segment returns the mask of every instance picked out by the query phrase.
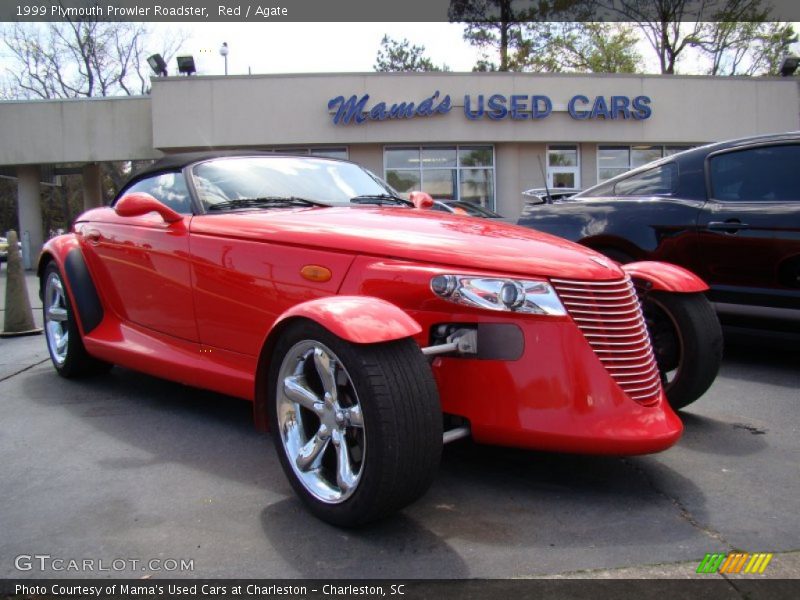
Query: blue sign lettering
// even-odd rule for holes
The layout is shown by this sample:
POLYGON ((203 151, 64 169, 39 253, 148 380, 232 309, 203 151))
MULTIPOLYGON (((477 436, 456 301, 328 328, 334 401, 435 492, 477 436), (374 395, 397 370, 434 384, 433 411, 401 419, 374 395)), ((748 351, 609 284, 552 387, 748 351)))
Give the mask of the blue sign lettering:
POLYGON ((638 96, 633 99, 632 103, 633 107, 636 112, 632 113, 633 118, 639 120, 646 120, 651 116, 652 110, 649 106, 651 99, 646 96, 638 96))
POLYGON ((591 113, 590 118, 595 119, 602 117, 603 119, 607 119, 611 117, 611 113, 608 109, 604 96, 599 96, 595 98, 595 99, 591 113))
POLYGON ((441 93, 437 90, 433 95, 423 100, 418 104, 411 102, 404 102, 394 103, 390 107, 384 102, 378 102, 370 109, 366 109, 370 97, 368 93, 358 98, 355 94, 346 99, 343 95, 332 99, 328 102, 328 111, 335 111, 332 119, 334 124, 361 124, 368 120, 383 121, 389 119, 410 119, 416 117, 425 117, 437 114, 447 114, 451 109, 451 102, 449 94, 437 102, 441 93))
POLYGON ((478 108, 475 112, 471 108, 471 99, 470 95, 465 95, 464 104, 464 109, 465 115, 468 119, 473 120, 477 120, 481 118, 484 114, 484 99, 483 95, 478 95, 478 108))
POLYGON ((531 114, 533 119, 539 119, 547 117, 552 111, 552 103, 549 97, 540 95, 531 96, 532 103, 531 114))
POLYGON ((346 100, 343 96, 339 96, 329 101, 328 106, 329 111, 335 108, 337 111, 333 119, 334 124, 342 123, 347 124, 351 122, 360 123, 364 122, 367 118, 363 115, 369 96, 365 94, 359 101, 355 95, 346 100))
POLYGON ((579 103, 584 106, 589 103, 588 97, 581 95, 575 95, 568 103, 568 112, 573 119, 584 120, 589 118, 589 113, 585 110, 578 110, 575 105, 579 103))
POLYGON ((489 112, 487 112, 487 116, 492 120, 500 120, 506 117, 509 112, 505 105, 506 103, 506 97, 495 93, 488 99, 488 106, 489 112))
MULTIPOLYGON (((448 94, 441 98, 437 90, 434 94, 418 103, 405 101, 389 105, 385 102, 378 102, 368 109, 369 95, 365 94, 360 97, 353 95, 347 98, 339 96, 328 101, 328 110, 334 113, 332 119, 334 124, 361 124, 369 120, 378 121, 427 117, 450 112, 452 108, 451 98, 448 94)), ((464 114, 467 119, 474 121, 487 118, 493 121, 509 120, 538 120, 550 116, 553 110, 553 103, 547 95, 513 95, 491 94, 486 98, 484 94, 473 95, 465 94, 464 99, 464 114)), ((651 100, 648 96, 597 96, 593 98, 578 93, 567 102, 567 112, 573 120, 646 120, 652 115, 651 100)))
POLYGON ((623 96, 611 96, 611 119, 619 119, 621 114, 623 119, 630 119, 630 109, 629 111, 630 98, 623 96))

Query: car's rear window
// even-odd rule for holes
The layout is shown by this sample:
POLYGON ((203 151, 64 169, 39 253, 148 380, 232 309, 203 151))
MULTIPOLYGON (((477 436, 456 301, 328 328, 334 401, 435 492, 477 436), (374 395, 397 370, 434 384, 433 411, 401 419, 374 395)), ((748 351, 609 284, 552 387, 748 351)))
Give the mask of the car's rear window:
POLYGON ((631 176, 616 182, 614 186, 614 195, 623 196, 641 196, 668 195, 674 193, 677 187, 678 169, 676 163, 666 163, 631 176))

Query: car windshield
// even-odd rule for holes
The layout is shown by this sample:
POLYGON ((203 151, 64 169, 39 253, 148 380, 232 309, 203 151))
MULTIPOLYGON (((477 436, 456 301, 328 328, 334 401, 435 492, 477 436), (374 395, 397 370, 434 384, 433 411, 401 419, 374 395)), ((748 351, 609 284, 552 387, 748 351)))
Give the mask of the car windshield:
POLYGON ((223 211, 247 208, 277 208, 318 204, 328 205, 375 204, 388 204, 395 193, 384 183, 364 169, 352 163, 320 158, 272 156, 255 157, 230 157, 215 159, 197 164, 192 169, 192 178, 199 197, 206 210, 223 211))
POLYGON ((464 201, 448 202, 448 204, 452 207, 461 209, 469 215, 472 216, 492 218, 500 217, 499 215, 475 203, 464 201))

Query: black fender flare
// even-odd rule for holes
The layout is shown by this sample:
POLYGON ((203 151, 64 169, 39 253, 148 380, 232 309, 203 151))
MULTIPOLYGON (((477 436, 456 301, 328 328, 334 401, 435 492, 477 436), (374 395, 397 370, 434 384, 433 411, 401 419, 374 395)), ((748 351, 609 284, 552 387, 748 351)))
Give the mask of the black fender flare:
MULTIPOLYGON (((102 321, 105 315, 102 303, 94 281, 80 247, 77 243, 70 243, 71 240, 60 240, 56 238, 46 245, 39 262, 38 273, 41 278, 48 263, 52 260, 60 267, 71 298, 82 333, 86 335, 95 329, 102 321)), ((44 287, 39 291, 43 301, 44 287)))

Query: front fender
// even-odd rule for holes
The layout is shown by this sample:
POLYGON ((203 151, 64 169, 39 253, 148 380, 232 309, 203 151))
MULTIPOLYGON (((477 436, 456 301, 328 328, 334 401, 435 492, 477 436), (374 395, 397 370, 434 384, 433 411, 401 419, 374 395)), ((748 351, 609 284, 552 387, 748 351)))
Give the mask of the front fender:
MULTIPOLYGON (((95 285, 87 265, 78 239, 75 234, 71 233, 56 237, 48 241, 44 246, 38 260, 37 271, 40 281, 48 262, 54 261, 63 275, 66 288, 77 314, 77 324, 83 335, 88 334, 98 326, 104 317, 104 310, 95 285)), ((40 298, 44 301, 43 294, 44 290, 40 289, 40 298)))
POLYGON ((299 317, 311 319, 339 337, 353 343, 364 344, 384 342, 414 336, 422 331, 421 326, 403 310, 392 304, 379 298, 364 296, 333 296, 312 300, 296 305, 280 316, 273 326, 273 330, 278 329, 285 320, 299 317))
POLYGON ((341 338, 353 343, 364 344, 385 342, 412 336, 419 334, 422 330, 421 326, 403 310, 385 300, 368 296, 330 296, 305 302, 294 306, 282 314, 273 325, 262 348, 256 379, 254 410, 254 419, 257 429, 264 431, 268 430, 267 391, 267 370, 272 352, 284 328, 294 319, 303 318, 312 320, 341 338))
POLYGON ((633 279, 643 280, 650 283, 650 290, 661 291, 684 293, 705 292, 710 288, 703 280, 693 273, 679 266, 664 262, 646 261, 641 261, 621 265, 622 269, 633 279))
POLYGON ((80 245, 79 241, 74 233, 69 233, 52 238, 47 241, 44 245, 38 259, 37 266, 37 275, 41 278, 48 263, 53 259, 63 272, 66 257, 70 250, 75 249, 80 249, 80 245))

